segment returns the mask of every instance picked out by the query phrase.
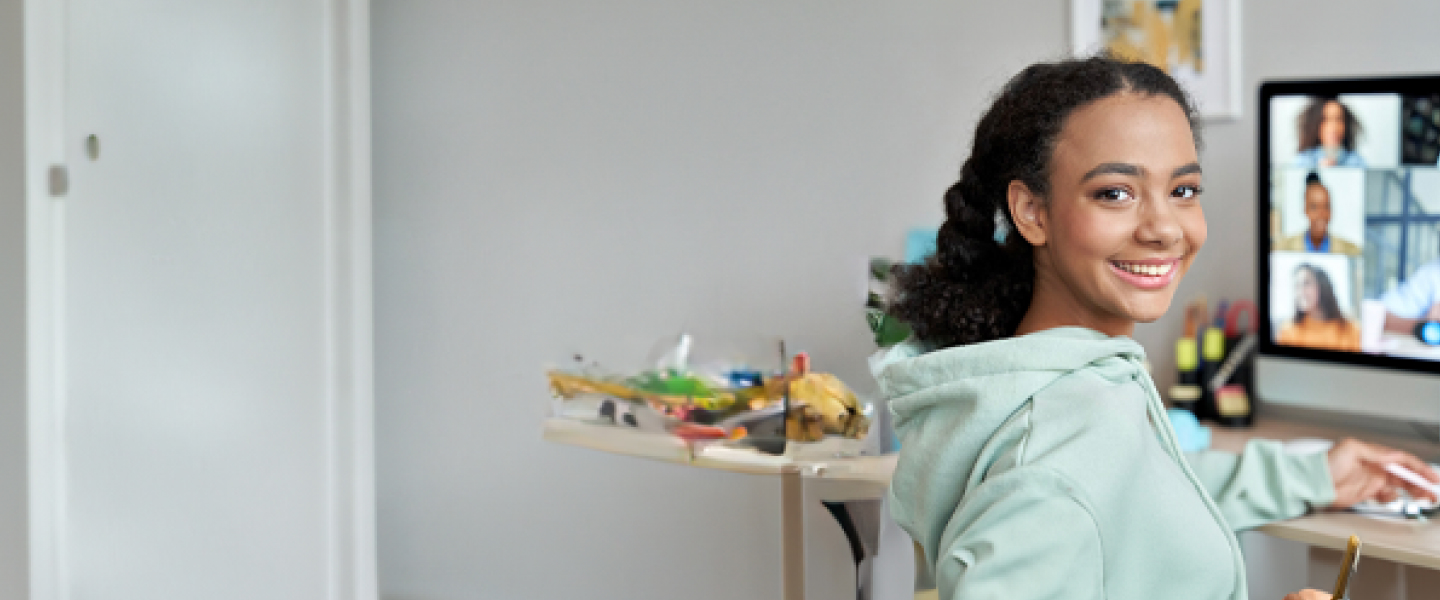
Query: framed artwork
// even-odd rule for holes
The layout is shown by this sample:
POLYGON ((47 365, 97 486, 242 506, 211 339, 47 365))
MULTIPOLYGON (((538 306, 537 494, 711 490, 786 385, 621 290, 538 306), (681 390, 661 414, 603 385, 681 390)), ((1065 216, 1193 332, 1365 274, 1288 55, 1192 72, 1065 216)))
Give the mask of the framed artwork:
POLYGON ((1119 56, 1142 60, 1164 69, 1187 89, 1195 100, 1202 116, 1211 119, 1231 119, 1240 117, 1242 102, 1240 78, 1239 19, 1239 0, 1072 0, 1072 50, 1078 55, 1088 55, 1105 49, 1119 56))

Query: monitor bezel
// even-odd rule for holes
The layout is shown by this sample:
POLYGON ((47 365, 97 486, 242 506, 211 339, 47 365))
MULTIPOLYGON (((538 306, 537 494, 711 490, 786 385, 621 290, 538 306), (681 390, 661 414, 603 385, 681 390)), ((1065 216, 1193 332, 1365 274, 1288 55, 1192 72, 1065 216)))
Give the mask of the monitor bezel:
POLYGON ((1440 90, 1440 75, 1409 75, 1401 76, 1265 81, 1259 87, 1258 119, 1257 220, 1258 325, 1260 330, 1259 351, 1260 355, 1305 359, 1334 363, 1372 367, 1417 373, 1440 373, 1440 362, 1421 359, 1286 346, 1275 344, 1270 317, 1270 259, 1272 243, 1270 236, 1271 177, 1272 173, 1270 137, 1271 112, 1270 99, 1276 96, 1301 95, 1326 96, 1373 93, 1433 93, 1440 90))

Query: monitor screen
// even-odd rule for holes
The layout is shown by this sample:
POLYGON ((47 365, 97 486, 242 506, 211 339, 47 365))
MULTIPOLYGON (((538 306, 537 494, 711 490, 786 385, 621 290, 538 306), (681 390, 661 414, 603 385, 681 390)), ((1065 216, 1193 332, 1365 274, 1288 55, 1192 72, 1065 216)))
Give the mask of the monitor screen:
POLYGON ((1440 76, 1267 83, 1260 90, 1260 278, 1262 352, 1275 355, 1440 372, 1440 166, 1440 76))

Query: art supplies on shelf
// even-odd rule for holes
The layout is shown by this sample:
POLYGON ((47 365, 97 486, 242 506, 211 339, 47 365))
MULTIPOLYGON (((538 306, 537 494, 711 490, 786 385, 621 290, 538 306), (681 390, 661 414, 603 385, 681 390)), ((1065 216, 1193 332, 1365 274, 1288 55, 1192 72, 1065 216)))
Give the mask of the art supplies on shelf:
POLYGON ((1212 421, 1226 427, 1250 427, 1253 423, 1255 414, 1253 360, 1258 344, 1256 321, 1258 314, 1252 301, 1220 302, 1212 319, 1202 298, 1187 305, 1183 335, 1176 342, 1175 358, 1177 371, 1177 382, 1169 389, 1169 399, 1172 407, 1192 412, 1199 419, 1212 421))

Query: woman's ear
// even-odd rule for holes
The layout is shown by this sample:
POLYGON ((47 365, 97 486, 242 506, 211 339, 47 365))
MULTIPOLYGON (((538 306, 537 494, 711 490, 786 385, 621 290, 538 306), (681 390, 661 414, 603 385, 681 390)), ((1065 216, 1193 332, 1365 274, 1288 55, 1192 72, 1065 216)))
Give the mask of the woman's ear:
POLYGON ((1007 190, 1007 197, 1009 210, 1019 234, 1034 247, 1044 246, 1048 238, 1046 224, 1044 220, 1046 216, 1042 206, 1042 199, 1031 191, 1024 183, 1018 180, 1012 180, 1007 190))

